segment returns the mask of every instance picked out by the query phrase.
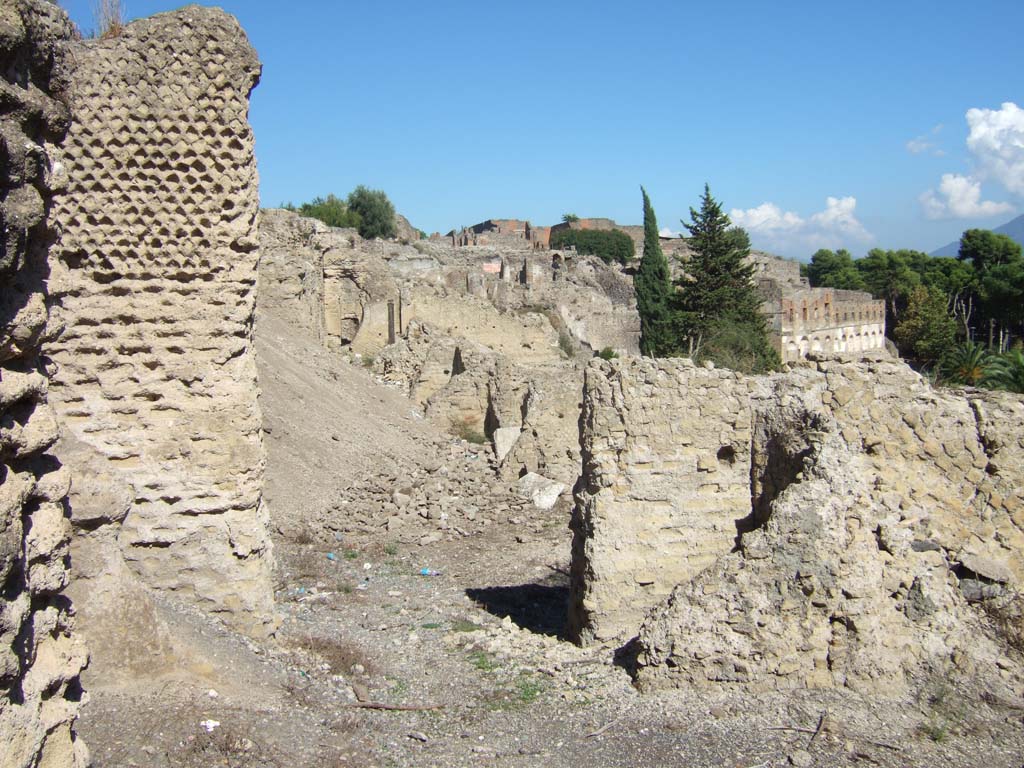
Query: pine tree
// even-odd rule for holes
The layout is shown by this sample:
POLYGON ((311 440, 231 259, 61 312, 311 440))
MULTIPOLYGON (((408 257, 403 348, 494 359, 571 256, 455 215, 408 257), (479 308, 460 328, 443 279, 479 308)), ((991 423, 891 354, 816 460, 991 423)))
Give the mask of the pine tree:
POLYGON ((731 228, 730 219, 711 195, 706 183, 700 210, 690 209, 691 223, 682 222, 691 235, 689 242, 694 254, 686 266, 687 275, 678 281, 679 290, 675 296, 673 316, 681 345, 699 359, 709 359, 721 365, 746 372, 758 372, 778 368, 780 364, 778 353, 770 344, 765 319, 761 312, 761 300, 753 283, 753 266, 748 262, 749 240, 742 230, 731 228))
POLYGON ((661 249, 655 214, 646 191, 641 187, 644 211, 644 245, 643 254, 637 271, 634 275, 634 284, 641 324, 640 350, 643 355, 662 357, 677 351, 670 315, 672 291, 667 261, 661 249))

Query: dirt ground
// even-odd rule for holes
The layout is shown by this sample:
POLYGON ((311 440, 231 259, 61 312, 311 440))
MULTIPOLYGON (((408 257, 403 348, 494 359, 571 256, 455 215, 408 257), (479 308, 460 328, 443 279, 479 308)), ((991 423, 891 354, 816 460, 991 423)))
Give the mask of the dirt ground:
POLYGON ((866 765, 1024 767, 1024 710, 1019 702, 998 701, 936 670, 906 699, 870 700, 848 691, 755 694, 727 688, 638 693, 612 648, 577 648, 562 636, 568 592, 569 498, 544 513, 527 506, 493 476, 486 447, 464 443, 424 421, 401 393, 377 384, 363 368, 321 348, 281 321, 264 315, 257 330, 268 455, 267 497, 274 523, 280 629, 275 639, 257 642, 240 636, 195 611, 168 603, 161 606, 194 662, 174 676, 112 685, 94 679, 78 726, 98 766, 224 766, 276 768, 295 766, 718 766, 737 767, 866 765), (399 518, 388 503, 393 483, 421 483, 428 493, 443 478, 450 505, 471 504, 480 512, 458 527, 428 511, 399 518), (380 503, 366 495, 373 483, 380 485, 380 503))

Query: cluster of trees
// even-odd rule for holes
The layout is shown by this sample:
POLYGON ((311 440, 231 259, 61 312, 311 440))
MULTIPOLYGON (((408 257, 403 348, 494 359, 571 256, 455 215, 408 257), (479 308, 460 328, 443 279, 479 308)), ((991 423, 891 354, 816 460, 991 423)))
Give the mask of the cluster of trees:
POLYGON ((354 228, 358 230, 361 237, 368 239, 396 237, 397 225, 394 206, 383 191, 375 190, 359 185, 343 200, 330 193, 326 198, 318 197, 296 208, 291 202, 281 207, 308 217, 315 218, 332 227, 354 228))
POLYGON ((750 248, 749 239, 743 229, 731 227, 731 222, 706 185, 699 209, 690 208, 691 222, 681 222, 690 234, 688 242, 695 255, 685 264, 685 274, 672 282, 667 261, 660 246, 656 217, 646 191, 642 189, 644 209, 644 252, 634 279, 641 324, 641 354, 661 357, 684 355, 699 361, 708 360, 732 369, 752 373, 777 369, 780 365, 779 355, 770 343, 766 320, 760 309, 761 301, 752 282, 753 266, 747 260, 750 248))
POLYGON ((553 233, 550 239, 550 248, 558 248, 575 247, 578 253, 598 256, 606 263, 616 262, 620 264, 625 264, 633 260, 635 255, 635 247, 632 239, 625 233, 620 230, 589 230, 567 229, 553 233))
POLYGON ((919 251, 873 249, 863 258, 854 260, 848 251, 818 250, 804 271, 812 286, 868 291, 885 302, 887 327, 901 354, 945 381, 1003 387, 1012 385, 1013 373, 1008 378, 1003 369, 1016 359, 1009 348, 1024 338, 1024 256, 1020 245, 1005 235, 973 228, 963 233, 957 257, 932 257, 919 251), (956 373, 968 357, 977 364, 964 370, 976 370, 976 375, 965 376, 956 373))

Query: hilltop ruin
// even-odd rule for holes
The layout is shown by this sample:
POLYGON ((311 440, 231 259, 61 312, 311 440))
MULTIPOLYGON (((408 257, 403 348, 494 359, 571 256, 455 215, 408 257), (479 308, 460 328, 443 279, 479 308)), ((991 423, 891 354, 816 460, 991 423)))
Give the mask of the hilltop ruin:
MULTIPOLYGON (((638 695, 612 663, 615 653, 643 689, 738 691, 741 696, 810 690, 855 691, 882 700, 911 690, 928 673, 979 681, 999 701, 1019 702, 1023 683, 1020 649, 1009 646, 985 611, 1014 597, 1024 579, 1024 400, 1017 394, 938 389, 885 352, 884 307, 866 294, 809 288, 794 263, 754 254, 765 307, 786 371, 754 378, 689 361, 637 357, 640 334, 630 270, 571 250, 550 249, 550 234, 564 227, 637 229, 604 218, 534 228, 528 221, 498 219, 417 241, 404 219, 398 241, 368 241, 289 212, 259 209, 249 98, 261 64, 239 24, 222 11, 191 6, 126 26, 109 40, 81 41, 57 5, 43 0, 4 0, 0 5, 0 754, 2 768, 86 766, 74 722, 92 684, 98 690, 124 683, 162 714, 177 705, 188 729, 167 737, 163 757, 196 744, 195 727, 210 735, 221 723, 193 716, 232 695, 229 711, 263 725, 283 711, 287 761, 321 765, 346 736, 338 708, 430 713, 449 731, 430 760, 464 751, 466 729, 526 705, 550 684, 553 695, 544 715, 517 721, 507 755, 522 753, 518 723, 546 735, 568 702, 587 707, 638 695), (356 636, 455 710, 378 702, 408 683, 345 643, 356 636), (504 683, 515 686, 489 699, 497 674, 469 693, 445 678, 450 672, 489 675, 508 658, 518 658, 504 683), (271 536, 289 559, 276 565, 271 536), (269 472, 267 440, 281 471, 269 472), (572 525, 571 576, 564 574, 572 525)), ((599 759, 603 727, 557 726, 577 744, 564 759, 599 759)), ((106 734, 139 715, 136 699, 116 700, 106 734)), ((253 738, 236 734, 217 747, 261 760, 253 738)), ((153 759, 161 729, 136 724, 153 759)), ((685 270, 685 240, 665 242, 685 270)), ((414 729, 415 748, 436 741, 414 729)))

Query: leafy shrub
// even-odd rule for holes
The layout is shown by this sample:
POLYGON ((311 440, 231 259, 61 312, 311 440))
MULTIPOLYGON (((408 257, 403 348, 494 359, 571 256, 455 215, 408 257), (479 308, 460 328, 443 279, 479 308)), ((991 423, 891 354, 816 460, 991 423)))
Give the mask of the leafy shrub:
POLYGON ((956 346, 947 352, 940 362, 939 373, 944 383, 959 385, 978 386, 987 378, 992 361, 992 356, 982 345, 971 342, 967 342, 956 346))
POLYGON ((1007 352, 992 360, 984 382, 990 388, 1004 390, 1017 393, 1024 393, 1024 352, 1018 349, 1007 352))
POLYGON ((317 219, 331 227, 354 228, 360 228, 361 220, 359 214, 349 209, 345 202, 330 193, 326 198, 318 197, 311 201, 303 204, 298 208, 299 215, 317 219))
POLYGON ((612 347, 603 347, 600 351, 594 355, 604 360, 611 360, 619 357, 612 347))
POLYGON ((550 247, 555 249, 560 248, 575 247, 578 253, 598 256, 606 263, 616 262, 624 265, 635 258, 635 248, 632 238, 621 230, 598 230, 566 229, 553 233, 550 240, 550 247))

